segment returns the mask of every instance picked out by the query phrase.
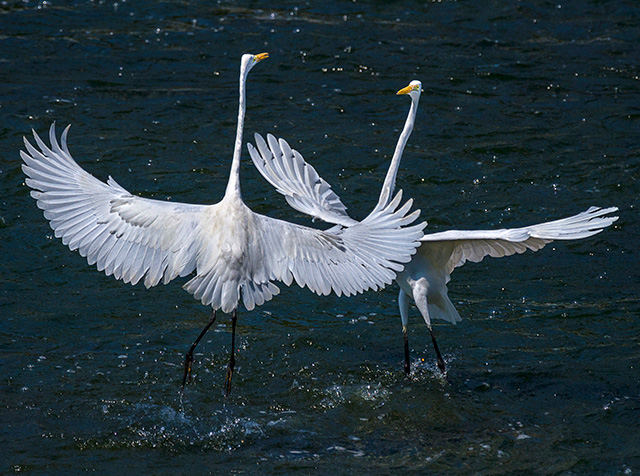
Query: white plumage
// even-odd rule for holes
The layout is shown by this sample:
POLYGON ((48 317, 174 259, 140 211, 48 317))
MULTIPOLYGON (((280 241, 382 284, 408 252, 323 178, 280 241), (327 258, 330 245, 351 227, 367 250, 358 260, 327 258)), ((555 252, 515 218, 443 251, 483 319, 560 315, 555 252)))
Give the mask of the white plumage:
MULTIPOLYGON (((469 261, 478 263, 486 256, 497 258, 523 253, 527 250, 538 251, 553 240, 570 240, 586 238, 595 235, 614 222, 618 217, 605 216, 618 210, 616 207, 605 208, 591 207, 587 210, 571 217, 521 228, 492 230, 453 230, 425 235, 421 240, 421 246, 412 260, 398 276, 397 280, 401 288, 401 294, 405 293, 414 300, 429 327, 432 318, 441 319, 453 323, 460 321, 460 316, 449 299, 446 286, 454 269, 469 261)), ((403 326, 407 325, 407 308, 406 304, 400 304, 403 326)), ((406 298, 400 298, 406 303, 406 298)))
POLYGON ((241 296, 248 311, 270 299, 279 290, 271 281, 279 280, 288 285, 293 281, 319 294, 350 295, 389 284, 416 248, 415 241, 421 237, 421 226, 399 228, 416 220, 416 212, 407 215, 411 200, 400 207, 401 193, 388 206, 376 208, 363 222, 354 222, 350 227, 321 231, 256 214, 247 207, 235 193, 227 193, 221 202, 213 205, 199 205, 159 201, 132 195, 112 178, 103 183, 82 169, 71 157, 66 145, 67 127, 58 145, 53 125, 50 130, 51 149, 34 133, 39 150, 25 140, 26 152, 22 152, 27 185, 34 189, 31 193, 59 238, 72 250, 77 250, 101 271, 134 285, 143 278, 146 288, 197 272, 184 287, 204 304, 228 312, 236 307, 241 296))
POLYGON ((235 311, 241 299, 247 311, 262 304, 280 292, 274 281, 281 281, 288 285, 294 282, 319 294, 351 295, 390 284, 415 252, 425 224, 408 226, 418 218, 419 210, 409 214, 411 200, 400 206, 401 194, 382 206, 378 206, 361 222, 352 221, 326 231, 317 230, 256 214, 243 203, 240 191, 239 173, 245 106, 245 83, 249 70, 268 55, 243 55, 240 73, 240 101, 237 132, 229 182, 223 200, 211 206, 158 201, 133 195, 111 178, 105 183, 92 176, 75 162, 67 147, 68 126, 64 131, 59 144, 53 124, 49 132, 50 148, 33 132, 37 149, 25 139, 26 152, 22 150, 23 168, 31 193, 58 237, 72 250, 77 250, 101 271, 132 284, 142 281, 146 287, 196 273, 183 287, 204 304, 226 312, 235 311))
MULTIPOLYGON (((591 207, 586 211, 567 218, 516 229, 486 230, 454 230, 424 235, 417 253, 399 274, 396 279, 400 287, 399 304, 405 341, 405 371, 409 373, 409 363, 407 333, 409 299, 415 303, 429 328, 438 357, 438 363, 443 373, 445 368, 432 331, 431 319, 436 318, 455 323, 462 319, 448 297, 447 284, 454 269, 467 261, 478 262, 487 256, 499 258, 528 250, 537 251, 553 240, 568 240, 585 238, 597 234, 619 218, 607 215, 619 210, 615 207, 605 208, 591 207)), ((297 151, 291 149, 283 139, 277 140, 271 136, 267 137, 268 147, 260 136, 256 134, 257 151, 250 146, 252 160, 261 173, 287 200, 292 207, 304 213, 331 223, 346 223, 351 220, 339 198, 297 151), (290 173, 300 169, 305 173, 290 173)), ((394 189, 397 172, 405 145, 412 131, 422 88, 420 81, 414 81, 397 93, 411 96, 411 107, 385 179, 377 207, 388 203, 394 189)))

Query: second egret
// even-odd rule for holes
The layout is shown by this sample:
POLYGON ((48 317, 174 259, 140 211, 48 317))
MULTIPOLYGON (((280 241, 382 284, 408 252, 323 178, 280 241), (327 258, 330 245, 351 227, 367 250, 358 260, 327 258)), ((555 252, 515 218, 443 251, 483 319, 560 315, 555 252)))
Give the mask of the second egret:
MULTIPOLYGON (((448 297, 447 284, 454 269, 468 261, 479 262, 486 256, 503 257, 528 250, 537 251, 552 241, 580 239, 595 235, 616 221, 618 217, 608 215, 617 211, 616 207, 604 208, 592 207, 585 211, 570 217, 522 228, 491 230, 454 230, 424 235, 417 253, 396 278, 400 288, 398 300, 403 330, 405 357, 404 372, 410 375, 410 361, 407 329, 408 323, 408 304, 411 299, 420 312, 429 330, 437 357, 437 366, 445 374, 446 368, 432 328, 431 319, 441 319, 455 324, 462 319, 448 297)), ((272 136, 268 136, 269 150, 264 146, 264 140, 257 135, 258 153, 250 146, 252 160, 260 172, 287 200, 292 207, 306 214, 333 223, 349 219, 339 198, 304 159, 283 140, 277 141, 272 136), (315 192, 321 182, 325 191, 322 196, 315 192), (308 171, 304 174, 290 174, 291 169, 308 171)), ((422 82, 415 80, 396 94, 411 97, 411 106, 403 129, 398 140, 381 192, 377 206, 388 204, 394 190, 397 173, 404 148, 413 129, 422 87, 422 82)))

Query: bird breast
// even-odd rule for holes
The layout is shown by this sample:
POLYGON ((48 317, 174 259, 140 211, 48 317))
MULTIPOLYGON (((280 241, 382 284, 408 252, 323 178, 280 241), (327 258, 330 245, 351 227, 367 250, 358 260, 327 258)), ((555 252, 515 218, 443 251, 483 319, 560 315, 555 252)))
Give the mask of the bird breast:
POLYGON ((259 253, 259 250, 250 250, 250 244, 255 226, 253 213, 241 201, 229 200, 224 200, 210 208, 204 230, 207 251, 203 257, 202 268, 206 269, 211 267, 226 268, 226 272, 240 271, 250 258, 249 254, 253 251, 259 253))

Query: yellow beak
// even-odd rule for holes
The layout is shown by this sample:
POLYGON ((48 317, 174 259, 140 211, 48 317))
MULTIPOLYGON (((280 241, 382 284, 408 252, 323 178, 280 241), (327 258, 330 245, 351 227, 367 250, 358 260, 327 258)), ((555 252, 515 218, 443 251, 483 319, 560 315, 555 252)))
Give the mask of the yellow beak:
POLYGON ((396 93, 398 95, 404 95, 409 94, 412 90, 413 92, 414 88, 412 85, 409 85, 404 88, 403 88, 396 93))
POLYGON ((256 62, 257 63, 269 57, 269 54, 265 52, 266 53, 261 53, 253 56, 256 62))

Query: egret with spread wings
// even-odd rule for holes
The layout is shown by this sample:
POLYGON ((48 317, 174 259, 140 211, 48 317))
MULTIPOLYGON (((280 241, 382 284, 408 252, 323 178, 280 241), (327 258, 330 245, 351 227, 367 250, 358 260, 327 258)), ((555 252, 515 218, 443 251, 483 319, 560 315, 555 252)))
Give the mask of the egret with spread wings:
POLYGON ((215 320, 215 311, 219 309, 232 315, 232 343, 225 387, 228 395, 234 368, 236 310, 241 300, 248 311, 269 300, 280 291, 273 281, 281 281, 288 285, 294 282, 319 294, 352 295, 370 289, 377 290, 390 283, 415 252, 425 224, 412 225, 418 216, 418 211, 410 213, 411 200, 400 206, 401 192, 383 206, 378 206, 361 222, 352 222, 324 231, 314 229, 271 218, 252 212, 242 201, 239 175, 245 107, 245 85, 248 72, 268 54, 242 56, 240 72, 238 122, 230 175, 223 199, 217 204, 203 205, 158 201, 133 195, 110 177, 105 183, 92 176, 74 161, 67 146, 68 127, 64 130, 59 144, 53 124, 49 132, 50 148, 33 132, 37 149, 25 139, 25 151, 21 152, 27 185, 33 189, 31 193, 58 237, 72 250, 76 250, 98 269, 125 282, 135 284, 142 280, 147 287, 196 273, 183 287, 205 305, 213 306, 213 317, 186 354, 183 386, 190 377, 194 348, 215 320))
MULTIPOLYGON (((528 250, 537 251, 553 240, 569 240, 585 238, 597 234, 617 220, 616 216, 606 216, 616 211, 616 207, 606 208, 591 207, 586 211, 571 217, 521 228, 493 230, 452 230, 439 233, 427 234, 422 238, 418 251, 396 278, 400 288, 398 299, 403 329, 405 357, 404 371, 409 376, 410 364, 407 328, 409 300, 413 300, 428 327, 437 356, 437 365, 444 374, 446 369, 431 324, 431 319, 441 319, 455 324, 462 319, 448 297, 447 284, 454 269, 468 261, 479 262, 486 256, 503 257, 528 250)), ((260 172, 285 198, 292 207, 304 213, 331 223, 347 223, 351 220, 339 198, 308 163, 282 139, 277 140, 269 134, 266 143, 262 137, 255 134, 257 149, 249 144, 250 156, 260 172)), ((397 95, 409 95, 411 99, 410 110, 397 144, 382 189, 377 207, 388 204, 394 190, 397 173, 404 148, 412 131, 422 88, 420 81, 412 81, 408 86, 398 91, 397 95)))

